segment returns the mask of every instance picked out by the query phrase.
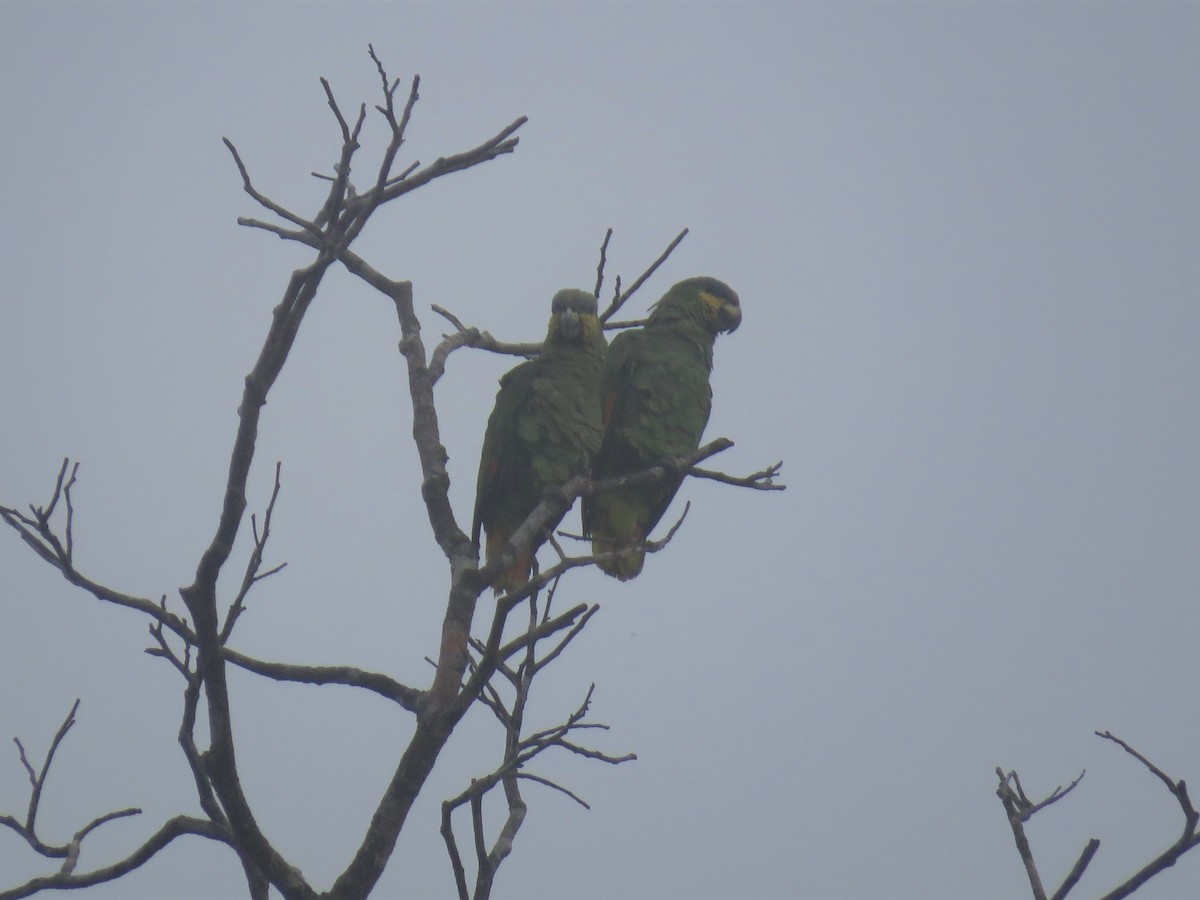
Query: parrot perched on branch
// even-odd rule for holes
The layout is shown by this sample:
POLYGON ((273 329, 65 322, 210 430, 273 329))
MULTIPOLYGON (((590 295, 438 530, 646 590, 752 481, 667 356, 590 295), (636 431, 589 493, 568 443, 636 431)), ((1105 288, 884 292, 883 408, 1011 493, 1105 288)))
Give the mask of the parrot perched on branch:
MULTIPOLYGON (((588 470, 604 436, 600 402, 600 379, 606 345, 594 295, 581 290, 563 289, 554 295, 548 331, 541 354, 508 371, 500 380, 500 389, 485 432, 478 478, 472 538, 478 547, 481 528, 486 532, 485 552, 488 563, 500 555, 516 530, 540 502, 545 489, 565 483, 572 475, 588 470)), ((492 584, 496 593, 513 590, 527 583, 537 547, 546 539, 544 535, 518 554, 515 562, 492 584)), ((547 522, 547 532, 552 531, 558 521, 547 522)))
MULTIPOLYGON (((687 455, 696 450, 710 415, 712 393, 709 382, 716 334, 735 331, 742 319, 739 297, 728 285, 712 277, 695 277, 676 284, 653 306, 645 327, 620 334, 610 344, 602 378, 602 406, 606 432, 592 472, 597 480, 645 470, 667 458, 687 455)), ((645 541, 666 510, 683 480, 681 475, 583 498, 582 514, 584 534, 591 537, 594 554, 630 549, 645 541)), ((636 550, 622 557, 599 563, 600 569, 624 582, 642 572, 645 550, 636 550)))

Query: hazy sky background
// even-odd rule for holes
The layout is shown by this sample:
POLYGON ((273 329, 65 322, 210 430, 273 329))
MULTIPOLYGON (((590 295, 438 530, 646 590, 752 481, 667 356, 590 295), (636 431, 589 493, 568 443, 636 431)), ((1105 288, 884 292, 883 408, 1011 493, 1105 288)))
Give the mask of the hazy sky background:
MULTIPOLYGON (((1038 796, 1088 770, 1076 794, 1036 818, 1028 829, 1046 881, 1057 885, 1090 836, 1104 842, 1074 897, 1099 897, 1177 837, 1183 816, 1160 782, 1092 729, 1112 729, 1173 775, 1200 786, 1200 710, 1196 698, 1200 571, 1200 5, 1193 3, 902 3, 0 4, 0 166, 5 182, 0 232, 0 503, 46 503, 62 456, 80 460, 75 536, 78 567, 111 587, 176 603, 216 525, 241 390, 289 273, 312 254, 235 225, 237 215, 258 215, 220 138, 235 140, 260 189, 302 214, 314 214, 341 142, 317 78, 326 75, 346 111, 380 98, 368 41, 404 83, 419 72, 423 86, 401 165, 467 149, 527 114, 517 153, 425 188, 378 213, 356 249, 388 276, 411 279, 429 343, 447 327, 428 310, 434 302, 507 341, 540 339, 555 289, 593 285, 598 246, 611 225, 609 274, 634 278, 685 225, 692 233, 631 307, 638 314, 679 278, 711 273, 740 291, 746 321, 717 345, 710 436, 738 442, 715 462, 739 475, 783 458, 786 493, 762 494, 694 480, 680 492, 693 508, 675 543, 626 586, 589 572, 565 584, 559 603, 600 602, 603 610, 540 685, 530 725, 558 723, 596 682, 592 716, 613 726, 597 745, 640 758, 619 768, 551 755, 537 767, 589 800, 591 812, 530 784, 530 813, 496 884, 499 898, 1021 898, 1029 891, 995 788, 994 766, 1015 767, 1038 796)), ((425 685, 444 608, 447 573, 424 518, 394 308, 341 269, 331 271, 265 411, 249 500, 261 512, 277 458, 285 473, 267 561, 290 566, 256 590, 233 643, 265 659, 357 665, 425 685)), ((83 704, 46 789, 40 821, 46 839, 61 841, 96 814, 137 804, 146 814, 105 826, 85 843, 81 871, 122 856, 170 815, 198 810, 176 738, 182 682, 166 663, 145 655, 147 622, 72 589, 8 532, 0 550, 0 812, 22 813, 29 795, 11 735, 39 758, 76 696, 83 704)), ((232 685, 244 783, 268 836, 322 889, 346 865, 408 736, 408 714, 349 689, 275 685, 235 673, 232 685)), ((378 897, 450 897, 454 885, 437 827, 440 802, 492 767, 502 742, 489 713, 478 708, 448 746, 407 825, 378 897)), ((457 352, 437 394, 459 521, 469 521, 479 442, 507 358, 457 352)), ((243 897, 241 867, 226 848, 188 838, 95 898, 243 897)), ((1145 899, 1200 896, 1200 852, 1145 887, 1145 899)), ((0 887, 53 869, 0 832, 0 887)), ((366 184, 386 136, 370 117, 356 180, 366 184)), ((231 597, 250 546, 246 529, 223 584, 231 597)))

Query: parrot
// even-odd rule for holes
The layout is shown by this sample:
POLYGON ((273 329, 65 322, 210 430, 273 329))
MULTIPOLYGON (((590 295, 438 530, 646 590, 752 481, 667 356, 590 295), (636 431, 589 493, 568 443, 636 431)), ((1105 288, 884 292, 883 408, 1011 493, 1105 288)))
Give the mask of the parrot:
MULTIPOLYGON (((592 471, 597 480, 645 470, 666 458, 688 455, 697 449, 710 414, 712 394, 709 382, 715 338, 719 332, 733 333, 742 321, 739 297, 727 284, 710 276, 688 278, 672 286, 653 306, 644 327, 619 334, 612 341, 605 360, 601 389, 605 434, 592 471)), ((658 523, 682 483, 682 474, 656 482, 585 496, 582 507, 583 534, 592 539, 593 554, 600 554, 637 547, 658 523)), ((605 573, 625 582, 642 571, 645 553, 639 549, 618 558, 596 563, 605 573)))
MULTIPOLYGON (((514 532, 541 501, 544 489, 562 484, 575 474, 589 470, 604 434, 600 402, 600 379, 606 346, 595 295, 579 289, 563 289, 553 296, 550 322, 541 353, 510 370, 502 378, 484 436, 477 482, 472 539, 478 548, 481 528, 486 534, 485 557, 489 562, 500 555, 514 532)), ((545 536, 518 554, 516 561, 492 584, 496 594, 517 589, 528 581, 537 547, 545 540, 545 536)), ((559 523, 547 522, 547 534, 559 523)))

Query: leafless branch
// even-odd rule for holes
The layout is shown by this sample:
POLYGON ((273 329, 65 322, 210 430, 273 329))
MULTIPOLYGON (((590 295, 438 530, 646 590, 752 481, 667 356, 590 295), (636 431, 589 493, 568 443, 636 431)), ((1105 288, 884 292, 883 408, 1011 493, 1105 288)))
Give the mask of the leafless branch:
POLYGON ((327 79, 322 76, 319 80, 326 95, 327 101, 341 129, 343 144, 357 144, 357 138, 365 117, 365 104, 360 104, 360 112, 352 133, 337 103, 330 84, 327 79))
MULTIPOLYGON (((183 645, 182 655, 171 646, 160 622, 156 621, 149 624, 149 631, 158 646, 147 648, 145 652, 150 655, 167 659, 173 666, 186 680, 193 677, 191 653, 192 644, 185 641, 183 645)), ((165 615, 167 598, 165 594, 160 597, 160 607, 165 615)))
POLYGON ((1060 786, 1056 786, 1052 792, 1044 800, 1035 803, 1027 797, 1020 783, 1019 777, 1015 771, 1010 771, 1006 777, 1000 772, 1002 778, 1011 782, 1010 791, 1015 791, 1014 802, 1022 822, 1028 821, 1035 813, 1057 801, 1068 794, 1079 784, 1086 773, 1085 769, 1079 776, 1064 789, 1060 786))
MULTIPOLYGON (((1000 781, 997 791, 1007 814, 1017 847, 1028 876, 1035 900, 1046 900, 1046 895, 1027 838, 1024 833, 1024 824, 1036 813, 1069 794, 1081 782, 1086 770, 1064 789, 1059 785, 1041 802, 1032 802, 1025 793, 1016 772, 1012 771, 1006 774, 998 766, 996 771, 1000 781)), ((1063 900, 1081 877, 1100 844, 1099 839, 1091 839, 1086 846, 1067 877, 1052 896, 1051 900, 1063 900)))
POLYGON ((176 816, 165 823, 129 856, 108 866, 88 872, 61 871, 53 875, 35 878, 17 887, 0 891, 0 900, 20 900, 45 890, 75 889, 88 887, 117 879, 140 867, 176 838, 188 834, 228 843, 229 835, 210 821, 186 816, 176 816))
MULTIPOLYGON (((562 629, 560 622, 565 624, 577 615, 578 606, 558 617, 551 619, 532 629, 525 635, 506 645, 499 651, 502 658, 508 658, 524 646, 532 646, 538 641, 562 629)), ((559 656, 569 643, 575 639, 595 613, 599 611, 599 605, 593 604, 575 620, 570 629, 550 651, 535 662, 533 671, 539 671, 559 656)))
POLYGON ((499 131, 496 135, 472 149, 452 156, 439 158, 424 168, 414 171, 402 180, 394 178, 388 182, 382 193, 382 202, 387 202, 418 188, 440 177, 478 165, 514 151, 520 139, 512 135, 527 122, 527 117, 521 116, 499 131))
MULTIPOLYGON (((598 607, 581 605, 553 619, 548 613, 557 586, 556 581, 540 602, 541 592, 532 592, 525 600, 528 606, 528 619, 524 635, 505 646, 501 659, 483 642, 472 640, 472 645, 481 657, 471 667, 472 684, 478 685, 478 699, 491 710, 504 730, 504 754, 500 765, 488 775, 473 779, 463 792, 443 804, 442 832, 460 898, 468 895, 465 867, 454 836, 452 814, 456 808, 469 803, 476 860, 475 899, 480 900, 489 896, 495 876, 503 860, 511 853, 514 840, 528 812, 519 788, 520 779, 529 779, 560 791, 587 807, 580 797, 548 779, 522 771, 524 766, 549 747, 558 746, 596 758, 623 761, 576 745, 566 739, 570 731, 601 726, 582 721, 593 693, 591 688, 582 705, 562 724, 521 738, 526 707, 535 676, 556 657, 598 607), (508 814, 489 850, 484 834, 482 812, 485 796, 499 785, 503 788, 508 814), (537 642, 568 627, 574 621, 574 626, 549 652, 539 656, 537 642), (490 679, 490 673, 498 673, 512 686, 512 703, 506 703, 490 679), (504 661, 524 649, 521 662, 513 668, 504 661)), ((507 617, 519 601, 506 604, 500 618, 507 617)), ((469 684, 464 690, 464 697, 473 689, 469 684)))
POLYGON ((1027 838, 1024 832, 1024 820, 1020 814, 1028 803, 1022 791, 1017 791, 1010 782, 1013 774, 1006 775, 1001 768, 997 767, 996 772, 1000 782, 997 792, 1005 809, 1017 848, 1029 880, 1034 900, 1048 900, 1027 838))
POLYGON ((67 511, 65 527, 66 559, 69 563, 73 558, 73 532, 74 510, 70 491, 75 482, 78 465, 77 463, 72 470, 71 476, 63 487, 63 496, 67 511))
POLYGON ((433 311, 450 321, 456 330, 453 334, 444 335, 432 354, 429 365, 431 379, 435 383, 443 376, 448 356, 454 351, 463 347, 470 347, 504 355, 531 357, 541 352, 542 344, 529 342, 513 343, 499 341, 488 332, 472 327, 467 327, 454 315, 440 306, 432 305, 433 311))
MULTIPOLYGON (((1155 875, 1175 864, 1182 855, 1200 844, 1200 836, 1197 832, 1200 817, 1188 796, 1185 783, 1181 780, 1176 782, 1126 742, 1108 732, 1095 731, 1097 736, 1116 743, 1137 759, 1165 784, 1180 804, 1185 820, 1182 834, 1171 846, 1118 887, 1104 896, 1103 900, 1116 900, 1129 896, 1155 875)), ((1047 894, 1041 881, 1023 825, 1035 814, 1066 796, 1081 782, 1083 773, 1065 788, 1059 786, 1040 802, 1029 800, 1015 772, 1005 772, 997 766, 996 773, 1000 782, 997 791, 1011 826, 1018 851, 1026 870, 1035 900, 1047 900, 1047 894)), ((1099 839, 1092 838, 1086 845, 1065 879, 1048 900, 1064 900, 1080 879, 1100 846, 1099 839)))
MULTIPOLYGON (((413 432, 422 474, 422 493, 435 539, 449 560, 453 576, 434 681, 418 712, 416 729, 376 810, 366 836, 349 865, 334 882, 332 893, 365 896, 379 877, 416 796, 449 735, 465 709, 456 702, 468 658, 468 636, 476 602, 483 588, 475 575, 477 554, 469 538, 458 525, 448 499, 449 480, 445 467, 447 454, 441 442, 433 393, 434 380, 428 364, 419 320, 414 311, 411 284, 384 276, 342 244, 334 250, 344 266, 394 303, 401 328, 400 350, 405 359, 413 414, 413 432)), ((523 116, 477 148, 455 156, 442 158, 400 180, 380 177, 375 188, 347 204, 347 215, 356 215, 419 187, 440 176, 467 168, 512 151, 518 142, 512 135, 524 122, 523 116)), ((399 145, 400 136, 397 122, 388 154, 399 145)))
MULTIPOLYGON (((637 278, 629 288, 621 292, 618 280, 617 293, 613 301, 600 315, 601 321, 605 323, 620 309, 670 255, 688 234, 688 229, 684 228, 669 244, 659 257, 637 278)), ((604 246, 607 247, 607 238, 604 246)))
POLYGON ((77 698, 53 738, 41 768, 35 779, 33 775, 33 769, 27 760, 24 748, 15 736, 13 741, 17 744, 22 762, 30 778, 32 789, 26 817, 25 827, 30 837, 33 837, 36 831, 35 824, 43 788, 56 752, 62 741, 75 722, 75 716, 81 701, 77 698))
POLYGON ((341 685, 368 690, 394 702, 410 712, 418 712, 424 703, 425 692, 407 686, 383 674, 362 670, 352 666, 319 666, 291 664, 263 661, 226 648, 223 655, 228 662, 241 668, 274 680, 317 685, 341 685))
POLYGON ((629 753, 618 757, 582 747, 566 739, 569 734, 578 730, 608 730, 608 726, 600 723, 589 723, 584 721, 590 706, 591 699, 595 687, 594 683, 589 689, 581 705, 560 725, 537 732, 517 742, 518 754, 515 759, 514 768, 519 768, 550 747, 561 747, 579 755, 613 764, 636 760, 636 754, 629 753))
MULTIPOLYGON (((76 699, 67 715, 53 737, 40 770, 36 771, 27 756, 24 746, 18 738, 14 738, 22 765, 25 769, 31 785, 30 799, 23 823, 10 815, 0 815, 0 824, 8 828, 24 839, 31 848, 40 855, 49 858, 60 858, 64 860, 59 875, 69 876, 77 864, 81 844, 85 837, 101 825, 116 819, 141 814, 141 809, 129 808, 114 811, 98 816, 76 831, 71 840, 66 845, 53 845, 45 843, 37 834, 37 820, 44 787, 57 750, 74 723, 80 700, 76 699)), ((5 897, 7 893, 0 893, 0 898, 5 897)))
POLYGON ((263 556, 270 533, 270 524, 280 489, 281 462, 276 461, 274 483, 270 499, 264 512, 261 534, 257 526, 257 519, 252 514, 251 521, 254 547, 247 565, 239 591, 227 612, 224 624, 219 634, 220 644, 226 644, 237 620, 245 609, 245 601, 251 587, 258 582, 276 573, 287 565, 282 563, 264 572, 260 572, 263 556))
POLYGON ((1193 825, 1200 816, 1194 808, 1189 798, 1185 783, 1181 780, 1176 782, 1169 776, 1126 742, 1108 731, 1095 731, 1096 735, 1117 744, 1140 762, 1153 774, 1162 781, 1167 788, 1176 798, 1184 812, 1185 819, 1189 825, 1193 825))
POLYGON ((306 220, 276 203, 258 191, 253 185, 250 174, 235 145, 227 138, 222 138, 223 142, 230 152, 242 178, 244 191, 262 206, 281 218, 315 236, 319 236, 319 230, 315 224, 306 220))
POLYGON ((459 319, 453 314, 437 304, 432 304, 431 308, 434 312, 446 319, 454 326, 457 331, 462 332, 468 330, 459 319))
POLYGON ((150 599, 131 596, 101 585, 85 576, 74 567, 72 556, 73 543, 71 515, 72 506, 67 493, 74 482, 79 466, 77 462, 73 467, 70 478, 64 486, 62 479, 70 460, 64 460, 51 504, 46 509, 30 507, 34 513, 33 519, 14 509, 0 505, 0 518, 17 532, 23 542, 41 558, 60 572, 67 581, 87 591, 100 600, 140 611, 186 640, 190 633, 187 625, 178 617, 166 611, 165 607, 150 599), (64 544, 55 533, 50 517, 60 495, 65 496, 68 513, 64 544))
POLYGON ((1100 846, 1100 839, 1092 838, 1088 842, 1074 865, 1063 882, 1053 895, 1051 900, 1065 900, 1069 892, 1079 881, 1091 860, 1100 846))
POLYGON ((644 326, 649 319, 643 318, 642 319, 615 321, 607 321, 604 326, 606 331, 615 331, 644 326))
POLYGON ((60 871, 67 875, 73 872, 78 862, 82 841, 91 831, 103 824, 116 819, 141 814, 142 810, 137 808, 128 808, 107 813, 94 819, 74 834, 67 847, 68 851, 60 871))
MULTIPOLYGON (((269 202, 262 204, 301 229, 279 236, 303 242, 317 250, 315 262, 295 273, 277 309, 259 360, 246 382, 224 504, 216 534, 202 558, 193 584, 181 591, 195 624, 200 672, 208 702, 211 738, 207 770, 239 845, 285 897, 310 897, 313 892, 301 875, 272 847, 256 824, 238 779, 229 718, 229 705, 221 637, 216 624, 216 579, 231 551, 245 506, 246 479, 254 452, 260 410, 289 353, 301 321, 329 265, 336 260, 392 298, 401 319, 402 349, 408 362, 414 413, 414 431, 425 480, 424 494, 436 535, 450 557, 471 558, 470 542, 456 525, 446 499, 445 452, 438 439, 432 389, 408 283, 385 278, 348 249, 375 208, 443 175, 468 168, 514 149, 518 141, 511 135, 525 121, 521 118, 475 149, 439 160, 399 182, 389 179, 391 165, 403 139, 401 122, 394 118, 392 88, 372 50, 384 87, 384 113, 393 132, 372 189, 343 202, 358 128, 349 133, 330 91, 326 94, 339 120, 343 141, 342 155, 321 218, 323 230, 269 202)), ((417 730, 360 849, 334 885, 334 893, 365 896, 376 881, 390 851, 412 801, 454 722, 441 720, 431 729, 419 717, 417 730)), ((441 663, 431 696, 452 695, 460 676, 453 675, 460 658, 465 660, 465 638, 461 654, 441 663)), ((460 587, 459 616, 448 616, 448 622, 469 621, 477 594, 460 587)), ((259 197, 235 151, 246 189, 259 197)), ((409 110, 416 99, 415 79, 409 110)))
POLYGON ((1200 816, 1189 797, 1186 784, 1182 779, 1176 781, 1126 742, 1107 731, 1095 731, 1096 735, 1117 744, 1141 763, 1164 784, 1179 804, 1184 817, 1184 825, 1180 837, 1157 857, 1115 889, 1104 896, 1101 900, 1119 900, 1130 895, 1160 872, 1172 866, 1186 853, 1200 844, 1200 832, 1196 829, 1200 823, 1200 816))
POLYGON ((34 517, 28 517, 16 510, 0 506, 0 515, 22 535, 26 542, 37 548, 31 539, 34 533, 42 540, 50 554, 40 553, 57 567, 71 566, 73 553, 73 523, 74 511, 70 492, 76 481, 79 464, 75 462, 69 477, 65 476, 71 460, 64 458, 57 477, 51 500, 46 507, 28 506, 34 517), (54 532, 50 523, 59 498, 63 499, 67 511, 64 529, 65 547, 54 532))
POLYGON ((522 772, 518 772, 515 776, 519 779, 532 781, 536 783, 544 785, 565 795, 587 810, 591 810, 591 805, 576 794, 565 787, 547 778, 532 773, 522 772))
POLYGON ((693 467, 688 470, 688 474, 698 478, 713 480, 726 484, 760 490, 777 491, 786 489, 785 485, 775 483, 773 479, 779 475, 783 463, 780 461, 764 469, 746 476, 738 477, 719 472, 693 467))
POLYGON ((613 230, 610 226, 607 230, 600 249, 599 256, 599 261, 597 267, 597 276, 593 296, 599 299, 603 283, 607 249, 610 241, 613 235, 613 230))
MULTIPOLYGON (((31 505, 31 509, 35 514, 36 519, 41 523, 47 523, 53 515, 54 508, 63 492, 65 474, 70 461, 65 457, 57 477, 51 500, 44 509, 40 507, 36 508, 31 505)), ((68 484, 74 483, 78 469, 78 462, 72 469, 68 484)))
MULTIPOLYGON (((186 675, 190 661, 190 648, 196 644, 196 636, 185 620, 168 611, 165 594, 157 602, 124 594, 94 582, 74 569, 63 546, 50 530, 49 517, 59 496, 62 485, 61 478, 51 505, 44 510, 44 522, 29 518, 10 508, 0 506, 0 516, 18 532, 29 546, 61 572, 68 581, 87 590, 99 599, 142 612, 153 619, 149 630, 157 645, 146 651, 152 655, 164 658, 186 675), (185 642, 182 656, 171 649, 166 641, 166 630, 185 642)), ((404 708, 415 712, 424 693, 401 684, 386 676, 347 666, 312 666, 262 661, 223 647, 222 655, 230 662, 242 668, 273 679, 318 685, 337 684, 364 688, 396 702, 404 708)), ((279 489, 277 480, 265 517, 262 534, 255 534, 256 547, 239 595, 243 600, 248 586, 278 571, 278 566, 264 572, 257 571, 269 532, 269 523, 279 489)), ((79 469, 76 462, 72 476, 79 469)))
POLYGON ((439 831, 447 848, 455 881, 458 897, 462 900, 470 900, 470 893, 467 885, 465 868, 457 844, 453 829, 453 812, 457 807, 449 801, 443 801, 442 806, 441 822, 439 831))

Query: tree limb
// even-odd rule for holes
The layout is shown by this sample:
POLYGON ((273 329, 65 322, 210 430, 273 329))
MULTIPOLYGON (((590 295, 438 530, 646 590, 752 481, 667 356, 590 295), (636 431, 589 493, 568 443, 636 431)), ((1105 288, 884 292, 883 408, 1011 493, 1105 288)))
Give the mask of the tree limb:
POLYGON ((77 698, 52 740, 41 768, 36 774, 20 741, 15 738, 22 764, 30 778, 31 794, 28 810, 23 823, 8 815, 0 815, 0 823, 22 837, 38 855, 64 860, 57 874, 32 879, 24 884, 0 891, 0 900, 16 900, 44 890, 80 888, 115 879, 140 866, 172 840, 183 834, 195 834, 228 843, 228 832, 212 822, 184 816, 172 818, 126 858, 101 869, 79 874, 75 873, 83 840, 92 832, 108 822, 140 814, 139 808, 120 809, 97 816, 76 831, 69 842, 62 846, 46 844, 37 835, 36 822, 43 791, 56 751, 73 725, 80 702, 77 698))
MULTIPOLYGON (((372 49, 384 86, 385 104, 382 110, 393 132, 373 189, 348 199, 350 159, 357 146, 358 124, 350 133, 327 84, 326 93, 343 135, 342 157, 322 213, 329 221, 320 229, 274 203, 262 204, 300 229, 289 236, 315 247, 318 256, 308 267, 295 272, 275 315, 260 357, 246 381, 223 506, 216 534, 201 559, 193 584, 180 591, 195 623, 199 667, 208 703, 211 741, 207 770, 238 842, 285 897, 308 897, 314 894, 298 871, 281 857, 257 826, 238 780, 221 641, 216 622, 216 580, 230 553, 246 503, 245 486, 255 447, 259 412, 288 355, 302 319, 328 267, 339 258, 353 272, 374 281, 396 304, 403 334, 402 349, 410 364, 410 385, 414 403, 414 427, 424 478, 423 490, 439 542, 452 558, 466 557, 460 569, 472 558, 468 540, 454 524, 445 496, 448 480, 444 474, 445 452, 436 438, 436 415, 417 322, 411 308, 411 284, 382 278, 347 249, 377 207, 448 173, 468 168, 514 149, 518 140, 510 136, 525 121, 521 118, 475 149, 439 160, 398 182, 387 177, 403 137, 403 127, 392 112, 392 89, 372 49)), ((418 729, 354 859, 336 882, 334 890, 345 896, 366 896, 377 880, 414 796, 453 723, 439 721, 436 729, 423 728, 419 716, 418 729), (407 768, 415 763, 419 773, 414 777, 407 768)), ((235 152, 247 191, 253 190, 246 169, 235 152)), ((402 119, 405 124, 417 95, 415 80, 409 106, 402 119)), ((433 697, 448 678, 435 679, 433 697)), ((465 605, 473 611, 474 595, 465 605)))
MULTIPOLYGON (((1172 866, 1187 852, 1200 844, 1200 835, 1197 831, 1200 815, 1190 801, 1185 782, 1174 780, 1126 742, 1107 731, 1095 731, 1096 735, 1117 744, 1141 762, 1149 771, 1163 782, 1179 803, 1184 815, 1184 827, 1181 836, 1157 857, 1119 886, 1103 896, 1102 900, 1119 900, 1132 894, 1155 875, 1172 866)), ((1040 802, 1031 801, 1025 793, 1015 771, 1007 773, 997 766, 996 773, 1000 782, 997 791, 1011 826, 1018 851, 1026 870, 1035 900, 1047 900, 1047 894, 1042 884, 1024 828, 1024 823, 1041 810, 1063 798, 1075 788, 1083 778, 1083 773, 1064 789, 1060 786, 1040 802)), ((1049 900, 1064 900, 1080 879, 1100 846, 1100 840, 1093 838, 1086 845, 1060 887, 1049 896, 1049 900)))
POLYGON ((1025 803, 1022 792, 1015 791, 1010 782, 1015 773, 1005 774, 1001 768, 997 767, 996 771, 1000 781, 997 791, 1006 813, 1019 854, 1026 870, 1034 900, 1047 900, 1047 896, 1035 863, 1030 845, 1024 831, 1021 811, 1025 803))
POLYGON ((129 856, 108 866, 82 873, 63 871, 53 875, 34 878, 22 885, 6 890, 0 890, 0 900, 21 900, 44 890, 54 890, 83 888, 117 879, 142 866, 177 837, 190 834, 229 844, 229 836, 210 821, 186 816, 176 816, 165 823, 129 856))
POLYGON ((225 649, 224 654, 227 661, 244 669, 274 680, 317 685, 341 685, 361 688, 377 694, 396 703, 404 709, 413 712, 418 712, 424 703, 425 692, 405 685, 388 676, 378 673, 362 670, 352 666, 319 666, 290 664, 265 661, 250 657, 233 650, 225 649))
POLYGON ((1119 900, 1132 894, 1153 877, 1162 871, 1173 866, 1183 855, 1200 844, 1200 834, 1197 829, 1200 820, 1200 816, 1189 797, 1186 784, 1182 779, 1175 781, 1126 742, 1107 731, 1095 731, 1096 735, 1117 744, 1140 762, 1167 787, 1179 804, 1184 816, 1184 826, 1180 837, 1157 857, 1112 891, 1105 895, 1101 900, 1119 900))

